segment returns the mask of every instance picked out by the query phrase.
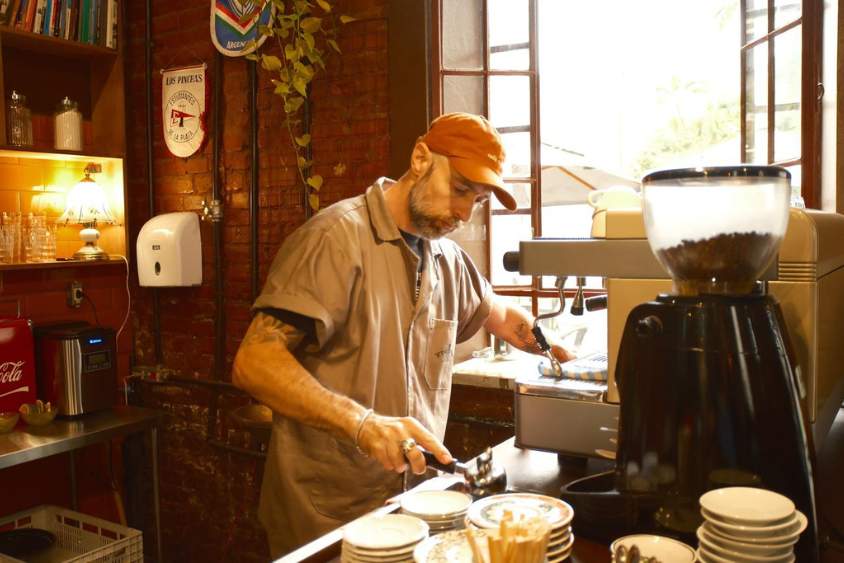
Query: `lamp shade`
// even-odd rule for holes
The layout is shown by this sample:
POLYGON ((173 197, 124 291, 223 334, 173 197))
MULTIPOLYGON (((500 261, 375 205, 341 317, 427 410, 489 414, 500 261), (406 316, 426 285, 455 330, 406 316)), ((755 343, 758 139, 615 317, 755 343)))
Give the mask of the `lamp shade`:
POLYGON ((67 196, 65 210, 56 222, 66 224, 89 224, 93 223, 104 224, 112 224, 116 222, 109 209, 107 194, 98 183, 86 175, 84 179, 77 183, 67 196))

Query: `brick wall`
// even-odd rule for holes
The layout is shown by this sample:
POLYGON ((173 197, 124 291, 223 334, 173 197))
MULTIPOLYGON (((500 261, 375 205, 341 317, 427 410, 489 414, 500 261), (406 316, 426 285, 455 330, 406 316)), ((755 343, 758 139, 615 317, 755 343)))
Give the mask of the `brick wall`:
MULTIPOLYGON (((249 201, 251 149, 249 86, 249 66, 243 58, 225 58, 218 69, 208 29, 211 9, 207 0, 153 0, 153 136, 155 212, 200 211, 202 200, 211 200, 213 173, 218 171, 224 212, 223 280, 225 288, 226 381, 230 379, 231 362, 250 319, 251 290, 249 201), (162 138, 160 69, 198 63, 197 57, 208 64, 208 79, 212 87, 217 73, 222 74, 221 123, 213 122, 213 86, 208 103, 208 141, 198 153, 186 159, 171 157, 162 138), (220 136, 220 163, 213 163, 212 136, 220 136)), ((208 444, 207 428, 214 389, 199 385, 136 383, 134 400, 143 406, 168 410, 171 421, 159 434, 165 555, 169 561, 264 561, 269 557, 265 538, 255 515, 263 461, 208 444)), ((327 74, 313 83, 312 130, 315 170, 326 179, 321 195, 323 206, 363 192, 374 179, 387 174, 389 154, 387 95, 387 0, 340 0, 337 11, 360 19, 342 28, 339 43, 344 55, 329 58, 327 74)), ((258 95, 259 201, 258 246, 260 285, 281 241, 305 221, 303 193, 295 181, 294 158, 282 120, 280 99, 272 93, 269 74, 260 70, 258 95)), ((203 282, 202 287, 159 290, 163 366, 182 376, 206 382, 214 378, 215 280, 212 225, 202 222, 203 282)), ((130 247, 149 215, 145 81, 145 2, 124 2, 126 33, 128 222, 130 247)), ((155 365, 152 291, 136 287, 137 277, 133 273, 134 358, 137 366, 155 365)), ((230 421, 229 412, 249 399, 228 389, 219 392, 220 412, 211 436, 215 441, 244 447, 255 447, 230 421)), ((154 553, 154 531, 148 510, 144 536, 148 558, 154 553)))

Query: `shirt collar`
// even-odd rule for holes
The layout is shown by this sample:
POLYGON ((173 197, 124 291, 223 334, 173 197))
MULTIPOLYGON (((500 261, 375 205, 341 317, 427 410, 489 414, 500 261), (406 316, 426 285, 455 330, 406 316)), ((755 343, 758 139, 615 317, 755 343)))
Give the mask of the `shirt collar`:
MULTIPOLYGON (((390 179, 382 177, 377 180, 367 191, 365 195, 367 206, 370 212, 370 221, 376 236, 384 241, 389 241, 401 239, 401 234, 387 204, 384 191, 392 187, 396 182, 390 179)), ((423 244, 430 244, 432 255, 437 257, 443 254, 439 240, 428 240, 423 238, 423 244)))

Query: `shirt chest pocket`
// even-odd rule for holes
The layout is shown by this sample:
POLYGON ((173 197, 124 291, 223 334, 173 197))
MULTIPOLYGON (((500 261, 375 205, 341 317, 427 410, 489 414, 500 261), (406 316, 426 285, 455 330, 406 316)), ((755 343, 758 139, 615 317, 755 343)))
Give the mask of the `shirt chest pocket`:
POLYGON ((429 389, 439 390, 448 389, 450 385, 453 365, 457 328, 457 321, 431 318, 428 322, 427 344, 425 358, 424 375, 429 389))

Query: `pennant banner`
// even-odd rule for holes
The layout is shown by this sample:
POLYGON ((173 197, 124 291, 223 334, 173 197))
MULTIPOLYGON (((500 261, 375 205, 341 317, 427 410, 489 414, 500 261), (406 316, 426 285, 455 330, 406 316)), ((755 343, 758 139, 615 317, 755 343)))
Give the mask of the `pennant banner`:
POLYGON ((206 115, 206 64, 167 70, 162 70, 163 131, 167 146, 171 153, 178 157, 187 157, 193 154, 201 147, 206 135, 205 119, 206 115))
POLYGON ((210 27, 212 40, 217 49, 224 55, 232 57, 243 56, 250 53, 255 49, 244 50, 243 47, 251 40, 257 40, 258 47, 265 41, 267 36, 257 33, 257 25, 268 25, 276 9, 269 0, 234 0, 210 0, 212 5, 210 27), (260 16, 257 21, 251 19, 242 26, 239 22, 245 15, 258 13, 260 10, 260 16))

